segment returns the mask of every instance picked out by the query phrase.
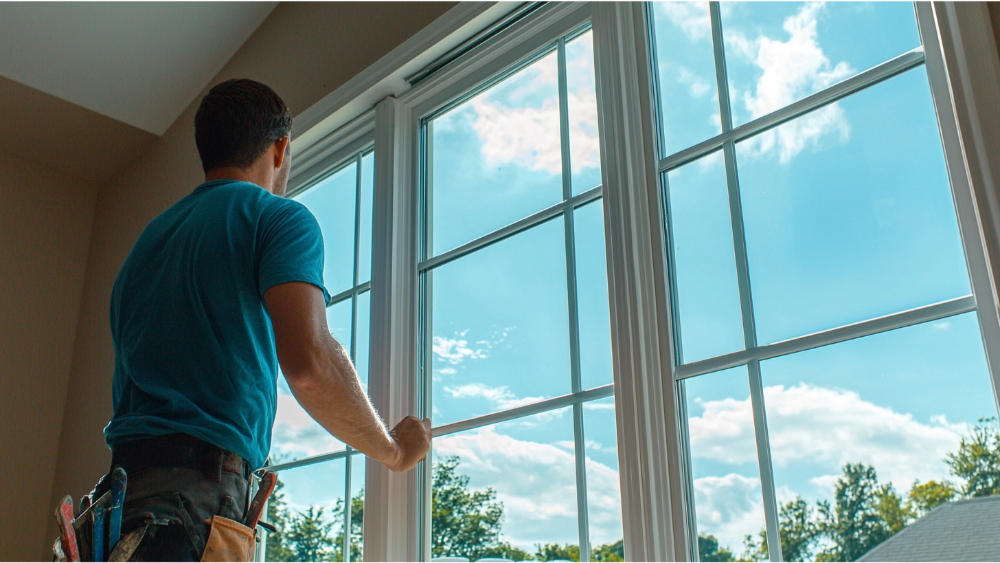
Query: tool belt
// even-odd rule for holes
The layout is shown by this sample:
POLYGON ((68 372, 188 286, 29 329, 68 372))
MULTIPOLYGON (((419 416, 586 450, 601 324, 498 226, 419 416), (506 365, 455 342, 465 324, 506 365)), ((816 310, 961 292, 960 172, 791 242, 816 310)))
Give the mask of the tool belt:
POLYGON ((178 467, 202 471, 207 479, 216 482, 221 482, 223 471, 231 471, 249 481, 251 472, 250 464, 237 454, 186 434, 178 433, 120 443, 113 446, 111 471, 120 466, 129 474, 151 467, 178 467))

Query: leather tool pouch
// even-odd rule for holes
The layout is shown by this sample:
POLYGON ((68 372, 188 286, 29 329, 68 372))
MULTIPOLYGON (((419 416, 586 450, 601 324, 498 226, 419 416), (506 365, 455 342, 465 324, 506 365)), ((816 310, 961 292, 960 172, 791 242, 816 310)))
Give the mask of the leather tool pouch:
POLYGON ((248 527, 233 520, 216 515, 213 518, 208 539, 202 556, 201 561, 206 562, 225 561, 250 562, 254 560, 255 550, 255 531, 248 527))

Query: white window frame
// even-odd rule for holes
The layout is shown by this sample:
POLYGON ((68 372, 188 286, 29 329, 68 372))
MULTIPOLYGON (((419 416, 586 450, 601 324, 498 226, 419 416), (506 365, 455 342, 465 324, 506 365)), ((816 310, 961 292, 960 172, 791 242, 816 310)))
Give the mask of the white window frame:
MULTIPOLYGON (((420 119, 461 91, 470 89, 588 19, 592 20, 597 91, 616 412, 626 560, 696 560, 698 543, 691 522, 680 416, 685 414, 674 382, 685 374, 676 370, 660 180, 654 91, 647 7, 639 3, 550 4, 488 43, 447 65, 414 87, 394 78, 362 92, 357 85, 307 111, 309 128, 292 145, 309 144, 296 154, 290 189, 300 189, 363 138, 375 146, 375 182, 372 256, 369 390, 374 404, 389 425, 421 409, 424 398, 418 383, 418 219, 420 119), (358 113, 356 118, 331 132, 328 124, 346 122, 344 107, 358 113)), ((1000 122, 1000 66, 985 4, 917 3, 917 16, 957 214, 995 395, 1000 387, 1000 310, 996 280, 1000 275, 1000 158, 1000 130, 987 124, 1000 122)), ((364 552, 366 561, 429 560, 429 530, 419 527, 431 509, 420 502, 431 481, 428 467, 397 476, 370 459, 366 467, 364 552)), ((434 29, 448 31, 486 25, 512 8, 497 4, 459 10, 434 29)), ((392 55, 398 70, 415 61, 428 61, 451 39, 433 44, 424 37, 392 55)), ((769 536, 776 533, 776 522, 768 526, 769 536)))

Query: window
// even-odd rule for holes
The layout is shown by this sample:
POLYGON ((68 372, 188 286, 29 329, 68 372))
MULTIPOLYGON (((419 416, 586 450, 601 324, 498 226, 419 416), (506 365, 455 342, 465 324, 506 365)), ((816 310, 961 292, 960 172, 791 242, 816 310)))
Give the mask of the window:
POLYGON ((590 560, 592 549, 620 549, 622 532, 613 395, 610 334, 592 35, 588 25, 556 39, 475 90, 454 93, 452 102, 423 119, 423 179, 420 276, 422 378, 427 409, 434 426, 430 550, 432 557, 492 557, 590 560), (483 515, 480 537, 461 529, 463 509, 483 515), (464 494, 480 495, 476 502, 464 494))
MULTIPOLYGON (((1000 323, 987 258, 994 232, 979 220, 992 208, 959 136, 957 83, 941 54, 956 56, 932 6, 895 3, 554 3, 522 5, 470 38, 420 71, 412 60, 352 100, 326 99, 336 115, 309 114, 293 180, 309 188, 296 196, 315 212, 326 234, 331 330, 349 347, 364 380, 371 360, 372 399, 390 425, 413 412, 433 418, 432 454, 414 473, 394 475, 331 438, 300 410, 282 387, 272 454, 283 483, 284 507, 325 538, 324 552, 290 553, 292 531, 268 545, 267 558, 332 558, 345 555, 361 557, 361 486, 368 475, 363 527, 370 560, 511 559, 645 560, 755 560, 854 559, 929 507, 909 492, 962 486, 944 460, 984 417, 993 416, 1000 323), (794 521, 852 525, 865 519, 837 504, 837 493, 859 493, 875 524, 864 541, 794 533, 794 521)), ((486 13, 470 7, 462 26, 486 13)))
MULTIPOLYGON (((270 464, 277 473, 279 485, 269 504, 266 520, 277 526, 280 533, 266 536, 263 556, 269 561, 360 561, 362 554, 362 521, 364 498, 365 456, 334 438, 299 406, 282 375, 279 379, 277 414, 273 432, 270 464)), ((335 337, 348 351, 363 385, 367 388, 368 376, 374 154, 370 148, 354 154, 292 196, 311 210, 323 230, 325 250, 324 281, 332 296, 327 309, 328 326, 335 337)))
POLYGON ((651 5, 656 74, 659 81, 660 171, 664 199, 676 359, 675 373, 683 416, 691 544, 704 558, 725 550, 751 559, 808 560, 821 552, 835 560, 854 560, 900 528, 884 519, 868 537, 839 539, 830 535, 804 544, 794 543, 795 523, 817 518, 825 502, 835 522, 865 517, 838 504, 838 494, 864 494, 903 505, 918 483, 953 481, 945 461, 980 418, 997 413, 913 6, 899 3, 745 3, 658 3, 651 5))

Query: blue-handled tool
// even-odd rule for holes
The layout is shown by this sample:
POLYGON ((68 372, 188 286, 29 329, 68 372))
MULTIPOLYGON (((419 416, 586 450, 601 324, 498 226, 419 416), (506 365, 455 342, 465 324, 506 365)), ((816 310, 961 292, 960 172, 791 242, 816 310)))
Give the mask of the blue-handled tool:
POLYGON ((127 476, 125 471, 120 467, 116 467, 113 473, 113 481, 111 493, 111 503, 109 523, 109 531, 107 547, 109 552, 113 550, 120 538, 121 532, 122 513, 127 484, 127 476))
POLYGON ((104 543, 105 533, 105 526, 106 508, 99 504, 94 506, 93 511, 93 539, 92 543, 93 555, 93 561, 97 562, 101 562, 105 561, 104 543))

